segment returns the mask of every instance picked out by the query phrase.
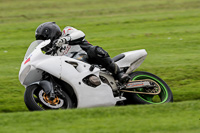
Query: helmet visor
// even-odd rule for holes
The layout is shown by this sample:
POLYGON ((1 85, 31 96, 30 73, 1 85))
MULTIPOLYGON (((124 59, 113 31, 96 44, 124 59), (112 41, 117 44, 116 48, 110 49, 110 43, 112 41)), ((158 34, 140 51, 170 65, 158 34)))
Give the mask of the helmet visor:
POLYGON ((36 35, 35 38, 36 36, 36 40, 46 40, 47 38, 42 35, 36 35))

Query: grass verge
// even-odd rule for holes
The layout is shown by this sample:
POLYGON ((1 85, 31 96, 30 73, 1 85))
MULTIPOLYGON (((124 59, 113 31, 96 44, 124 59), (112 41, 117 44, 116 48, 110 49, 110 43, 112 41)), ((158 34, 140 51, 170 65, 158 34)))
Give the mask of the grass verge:
POLYGON ((15 132, 16 133, 33 133, 37 132, 40 133, 44 132, 57 133, 96 133, 132 133, 137 132, 160 133, 158 132, 167 133, 196 133, 200 132, 200 117, 199 113, 200 107, 199 101, 186 101, 188 102, 171 103, 160 105, 141 105, 131 106, 109 107, 82 109, 63 110, 32 112, 5 113, 0 113, 0 132, 5 133, 15 132))

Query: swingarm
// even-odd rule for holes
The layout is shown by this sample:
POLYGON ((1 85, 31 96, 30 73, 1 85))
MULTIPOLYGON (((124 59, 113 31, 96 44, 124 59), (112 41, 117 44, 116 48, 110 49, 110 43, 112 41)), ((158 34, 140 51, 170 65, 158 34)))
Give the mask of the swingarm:
POLYGON ((139 80, 131 81, 127 83, 125 88, 124 88, 119 91, 131 93, 142 94, 154 95, 158 95, 161 91, 161 89, 159 85, 155 81, 148 79, 142 79, 144 80, 139 80))

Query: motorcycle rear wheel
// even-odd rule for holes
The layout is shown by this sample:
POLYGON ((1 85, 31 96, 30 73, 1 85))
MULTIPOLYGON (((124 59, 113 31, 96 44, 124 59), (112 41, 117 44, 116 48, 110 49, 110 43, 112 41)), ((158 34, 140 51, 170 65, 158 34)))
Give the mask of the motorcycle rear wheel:
POLYGON ((32 85, 27 87, 25 92, 24 95, 24 101, 27 107, 30 111, 42 110, 59 109, 65 109, 72 108, 72 102, 69 96, 63 90, 62 92, 62 96, 63 94, 64 98, 59 97, 61 96, 55 96, 57 97, 53 100, 49 100, 48 97, 48 95, 46 95, 42 88, 38 85, 32 85))
POLYGON ((160 104, 164 103, 173 102, 173 95, 171 89, 169 87, 162 79, 155 75, 150 73, 141 71, 136 71, 138 72, 132 72, 130 75, 132 81, 137 80, 149 79, 154 81, 160 86, 161 90, 161 92, 157 95, 150 95, 140 94, 128 93, 124 93, 124 95, 127 99, 127 104, 160 104))

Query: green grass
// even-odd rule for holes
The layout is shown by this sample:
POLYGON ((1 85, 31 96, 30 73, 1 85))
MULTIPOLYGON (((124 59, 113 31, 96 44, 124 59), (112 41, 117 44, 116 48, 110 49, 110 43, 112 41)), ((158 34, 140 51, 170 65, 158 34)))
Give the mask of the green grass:
POLYGON ((45 1, 39 0, 30 1, 20 0, 0 0, 0 97, 0 114, 1 116, 0 125, 5 125, 0 128, 0 132, 8 129, 8 132, 15 131, 28 132, 35 131, 35 127, 41 127, 40 131, 45 131, 48 129, 42 128, 42 123, 48 122, 49 132, 54 131, 61 132, 69 127, 69 131, 75 132, 76 125, 80 125, 76 132, 81 132, 82 129, 89 128, 87 132, 118 132, 122 132, 123 128, 127 132, 169 132, 199 132, 199 128, 196 127, 199 112, 200 86, 200 26, 200 1, 196 0, 105 0, 75 0, 71 1, 61 0, 56 1, 52 0, 45 1), (104 108, 62 111, 32 112, 28 112, 23 100, 24 88, 20 83, 18 79, 18 74, 23 57, 29 45, 34 39, 35 30, 39 24, 49 21, 55 21, 62 28, 69 25, 78 28, 86 33, 86 39, 94 45, 98 45, 104 48, 113 57, 123 52, 140 49, 147 49, 148 55, 143 64, 137 70, 150 72, 164 79, 170 87, 174 96, 174 104, 170 104, 155 106, 135 106, 108 108, 104 108), (119 110, 123 115, 123 112, 134 112, 138 115, 124 115, 126 116, 114 115, 119 110), (76 115, 76 113, 84 113, 83 117, 86 117, 87 126, 84 125, 84 119, 76 115), (50 121, 56 117, 51 114, 58 114, 59 116, 54 123, 50 121), (70 123, 69 117, 78 118, 70 123), (85 114, 90 113, 95 114, 94 118, 85 114), (133 118, 133 121, 125 121, 129 117, 133 118), (94 125, 90 123, 95 121, 101 123, 94 125), (154 112, 159 117, 152 117, 154 112), (172 119, 165 117, 172 115, 172 119), (104 111, 97 116, 100 110, 104 111), (7 112, 19 112, 17 113, 5 113, 7 112), (16 128, 11 128, 12 124, 16 128), (22 128, 23 124, 27 128, 22 128), (63 115, 68 113, 72 115, 63 115), (67 122, 65 126, 63 121, 67 122), (57 122, 61 125, 54 124, 57 122), (113 116, 111 112, 114 112, 113 116), (153 127, 152 131, 150 127, 153 127), (165 108, 169 111, 164 110, 165 108))
POLYGON ((111 132, 116 133, 132 133, 136 132, 147 133, 200 133, 200 117, 199 113, 200 107, 199 101, 192 101, 188 102, 173 103, 158 105, 151 105, 116 107, 95 108, 85 109, 61 110, 54 111, 36 112, 29 112, 7 113, 1 113, 0 130, 3 133, 8 133, 13 132, 18 133, 28 133, 43 132, 62 133, 109 133, 111 132))

